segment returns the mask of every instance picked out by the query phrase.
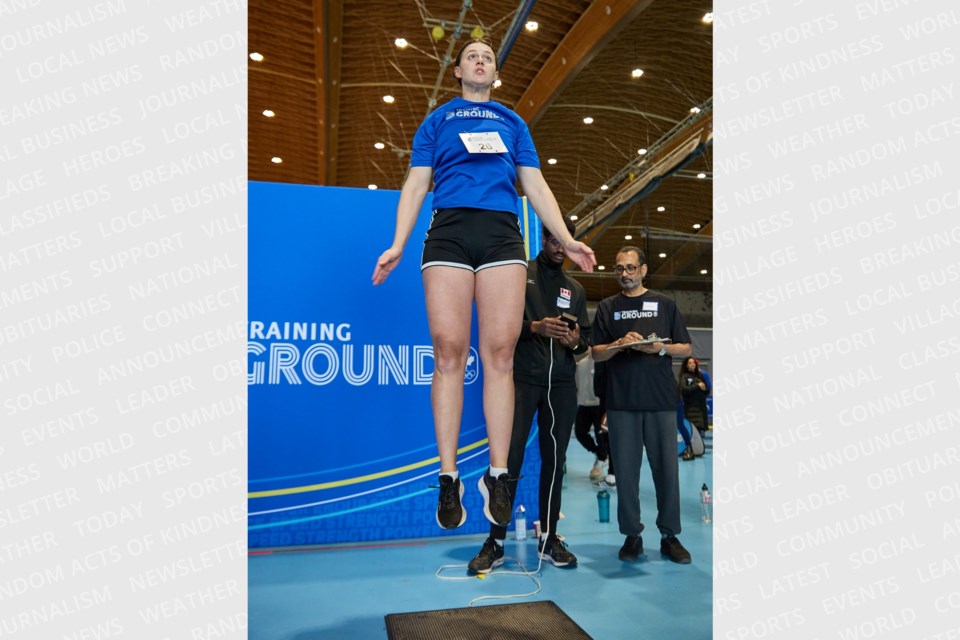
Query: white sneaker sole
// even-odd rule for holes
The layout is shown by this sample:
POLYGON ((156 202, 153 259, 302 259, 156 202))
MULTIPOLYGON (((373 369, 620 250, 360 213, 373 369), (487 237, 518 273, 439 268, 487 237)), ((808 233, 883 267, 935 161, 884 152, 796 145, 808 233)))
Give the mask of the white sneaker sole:
POLYGON ((477 574, 488 574, 494 569, 503 565, 504 563, 504 559, 502 557, 492 562, 491 568, 475 570, 474 573, 477 574))
POLYGON ((576 562, 558 562, 550 555, 548 553, 538 552, 539 558, 548 562, 549 562, 555 566, 558 567, 576 566, 576 562))

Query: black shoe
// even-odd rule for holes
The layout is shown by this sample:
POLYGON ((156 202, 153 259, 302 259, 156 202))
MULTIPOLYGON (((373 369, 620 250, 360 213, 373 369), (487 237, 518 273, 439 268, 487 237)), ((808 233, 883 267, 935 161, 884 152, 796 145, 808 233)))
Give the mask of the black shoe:
POLYGON ((495 479, 490 475, 489 470, 478 479, 478 487, 484 501, 484 514, 491 523, 505 527, 510 524, 512 513, 512 502, 509 492, 508 483, 517 481, 505 473, 495 479))
POLYGON ((683 452, 682 456, 682 460, 687 461, 694 459, 694 455, 691 448, 687 447, 683 452))
POLYGON ((440 475, 440 492, 436 516, 436 520, 439 526, 444 529, 453 529, 462 526, 465 522, 467 517, 466 512, 462 505, 462 498, 464 490, 459 478, 455 480, 446 475, 440 475))
POLYGON ((660 550, 662 555, 674 562, 680 564, 691 564, 691 557, 689 553, 675 536, 668 536, 661 539, 661 546, 660 550))
POLYGON ((568 567, 572 568, 577 566, 577 558, 566 548, 566 544, 558 537, 551 535, 546 542, 542 541, 538 544, 538 552, 541 559, 551 562, 555 567, 568 567))
POLYGON ((619 560, 629 562, 635 562, 639 560, 639 556, 643 553, 643 547, 642 538, 638 535, 627 535, 624 543, 619 552, 619 560))
POLYGON ((492 537, 488 537, 485 541, 481 549, 478 553, 468 564, 468 569, 471 574, 485 574, 490 573, 492 569, 500 566, 504 564, 504 550, 502 545, 497 543, 492 537))

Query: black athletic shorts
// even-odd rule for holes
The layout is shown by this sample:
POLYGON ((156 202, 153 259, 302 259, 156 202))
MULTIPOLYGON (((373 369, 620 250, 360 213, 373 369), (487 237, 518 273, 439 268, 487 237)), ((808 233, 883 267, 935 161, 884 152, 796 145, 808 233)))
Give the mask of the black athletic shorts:
POLYGON ((434 211, 424 244, 421 262, 421 271, 432 266, 447 266, 466 269, 476 272, 486 268, 515 263, 526 268, 527 261, 518 218, 515 213, 467 208, 451 208, 434 211))

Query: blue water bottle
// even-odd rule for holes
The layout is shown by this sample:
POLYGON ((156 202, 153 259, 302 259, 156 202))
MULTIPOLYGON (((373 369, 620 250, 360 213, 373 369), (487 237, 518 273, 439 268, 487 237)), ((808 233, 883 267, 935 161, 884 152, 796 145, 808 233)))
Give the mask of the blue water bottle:
POLYGON ((597 495, 599 515, 599 520, 602 524, 610 521, 610 494, 603 488, 597 495))

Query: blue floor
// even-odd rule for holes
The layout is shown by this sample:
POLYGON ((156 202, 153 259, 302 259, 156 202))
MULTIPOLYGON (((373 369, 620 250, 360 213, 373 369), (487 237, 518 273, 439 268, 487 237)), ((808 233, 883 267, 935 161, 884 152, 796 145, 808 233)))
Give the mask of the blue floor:
MULTIPOLYGON (((504 570, 518 570, 517 560, 533 573, 538 563, 534 540, 506 542, 507 563, 483 579, 467 577, 465 565, 481 547, 484 536, 473 535, 362 546, 333 546, 250 555, 249 564, 249 639, 256 640, 386 639, 385 614, 465 607, 480 596, 528 594, 538 588, 529 576, 503 574, 504 570)), ((623 540, 616 523, 616 491, 611 492, 611 523, 599 523, 596 490, 587 476, 594 459, 575 440, 570 443, 559 531, 580 561, 576 569, 560 569, 544 563, 538 576, 543 588, 536 595, 507 599, 481 600, 476 606, 550 599, 596 640, 655 638, 707 639, 712 637, 712 527, 700 521, 699 490, 704 481, 711 485, 711 452, 693 461, 680 461, 683 532, 679 537, 693 557, 692 565, 676 565, 660 557, 653 486, 646 461, 641 478, 641 504, 643 511, 645 556, 636 564, 621 563, 616 555, 623 540)))

